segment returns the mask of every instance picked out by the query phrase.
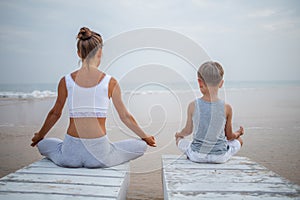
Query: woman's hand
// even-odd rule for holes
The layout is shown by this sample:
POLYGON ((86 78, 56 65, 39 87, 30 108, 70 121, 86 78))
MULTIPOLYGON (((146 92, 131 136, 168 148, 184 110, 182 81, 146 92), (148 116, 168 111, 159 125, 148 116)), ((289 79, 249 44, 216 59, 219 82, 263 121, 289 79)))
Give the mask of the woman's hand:
POLYGON ((149 136, 141 139, 144 140, 149 146, 156 147, 156 142, 154 136, 149 136))
POLYGON ((35 133, 33 139, 32 137, 32 141, 31 146, 33 147, 40 141, 44 138, 44 137, 39 134, 40 133, 35 133))
POLYGON ((176 132, 175 136, 176 140, 178 138, 182 138, 184 137, 180 135, 180 132, 176 132))
POLYGON ((180 132, 176 132, 175 136, 176 144, 177 146, 179 141, 179 140, 184 138, 181 134, 180 136, 180 132))

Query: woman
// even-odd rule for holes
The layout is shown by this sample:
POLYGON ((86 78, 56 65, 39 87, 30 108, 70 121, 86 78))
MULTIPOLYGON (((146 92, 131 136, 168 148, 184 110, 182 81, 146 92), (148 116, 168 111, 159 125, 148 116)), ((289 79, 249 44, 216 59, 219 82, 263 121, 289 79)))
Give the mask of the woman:
POLYGON ((146 150, 147 146, 156 146, 155 138, 146 134, 138 125, 133 117, 127 110, 121 98, 121 91, 117 81, 112 77, 97 69, 101 59, 103 42, 101 37, 98 33, 91 31, 88 28, 84 27, 80 29, 77 38, 77 52, 82 61, 82 65, 80 69, 67 75, 60 80, 58 87, 58 95, 54 106, 50 111, 40 131, 34 134, 31 146, 37 146, 41 154, 53 161, 56 165, 67 167, 85 167, 89 168, 114 166, 142 156, 146 150), (138 136, 143 139, 130 139, 114 143, 110 143, 106 135, 105 121, 110 98, 111 99, 117 111, 122 122, 138 136), (70 120, 68 130, 63 141, 56 138, 43 138, 54 125, 60 117, 66 100, 68 105, 70 120))

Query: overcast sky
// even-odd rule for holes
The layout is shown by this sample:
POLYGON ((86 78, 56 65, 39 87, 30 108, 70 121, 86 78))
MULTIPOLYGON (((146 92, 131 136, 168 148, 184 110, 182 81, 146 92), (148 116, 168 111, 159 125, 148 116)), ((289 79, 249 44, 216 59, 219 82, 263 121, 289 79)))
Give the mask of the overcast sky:
POLYGON ((57 0, 30 0, 26 1, 6 0, 0 0, 0 14, 1 26, 0 35, 1 51, 0 64, 1 69, 0 78, 0 83, 55 83, 64 75, 78 67, 78 58, 76 52, 76 36, 80 27, 86 26, 100 33, 105 41, 127 31, 148 27, 155 27, 175 31, 186 36, 198 43, 205 50, 211 59, 219 61, 225 67, 226 80, 300 80, 300 1, 281 0, 283 1, 269 0, 246 1, 238 0, 234 1, 186 0, 132 0, 128 1, 104 0, 88 0, 84 1, 68 0, 63 1, 57 0))

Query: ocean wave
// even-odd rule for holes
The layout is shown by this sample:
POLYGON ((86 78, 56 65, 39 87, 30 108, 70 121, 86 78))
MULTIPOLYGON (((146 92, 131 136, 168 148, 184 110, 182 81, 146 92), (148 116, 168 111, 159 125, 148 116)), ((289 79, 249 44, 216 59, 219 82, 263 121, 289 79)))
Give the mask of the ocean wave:
MULTIPOLYGON (((31 92, 25 92, 5 91, 0 91, 0 99, 36 99, 47 98, 56 97, 57 93, 50 90, 35 90, 31 92)), ((196 94, 200 92, 198 88, 189 88, 179 89, 169 88, 171 89, 166 89, 158 90, 160 89, 148 90, 132 90, 124 89, 122 93, 126 95, 149 95, 170 94, 183 94, 192 93, 196 94)), ((259 90, 256 88, 237 88, 227 87, 221 89, 220 92, 225 92, 248 91, 259 90)))
POLYGON ((35 99, 55 97, 57 96, 57 93, 52 91, 46 90, 43 91, 35 90, 34 91, 29 93, 21 92, 14 92, 8 91, 0 92, 0 98, 7 99, 35 99))
MULTIPOLYGON (((43 91, 35 90, 36 91, 25 93, 27 92, 16 92, 8 91, 0 92, 0 99, 38 99, 56 97, 57 95, 57 93, 52 91, 47 90, 43 91)), ((192 92, 191 90, 187 91, 187 90, 176 91, 166 90, 147 90, 135 91, 125 90, 124 89, 123 94, 128 95, 143 95, 160 94, 177 93, 181 93, 192 92)))

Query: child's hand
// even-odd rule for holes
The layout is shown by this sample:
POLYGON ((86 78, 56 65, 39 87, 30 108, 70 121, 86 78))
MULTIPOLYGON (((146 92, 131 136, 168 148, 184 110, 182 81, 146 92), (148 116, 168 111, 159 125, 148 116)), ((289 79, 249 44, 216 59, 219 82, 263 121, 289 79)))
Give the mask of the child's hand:
POLYGON ((40 136, 40 134, 39 133, 35 133, 33 139, 32 137, 32 141, 31 146, 33 147, 40 141, 45 137, 40 136))
POLYGON ((236 132, 239 132, 240 135, 239 136, 243 135, 244 134, 244 130, 243 126, 240 126, 240 129, 236 132))
POLYGON ((156 147, 156 142, 154 136, 149 136, 141 139, 144 140, 149 146, 156 147))

